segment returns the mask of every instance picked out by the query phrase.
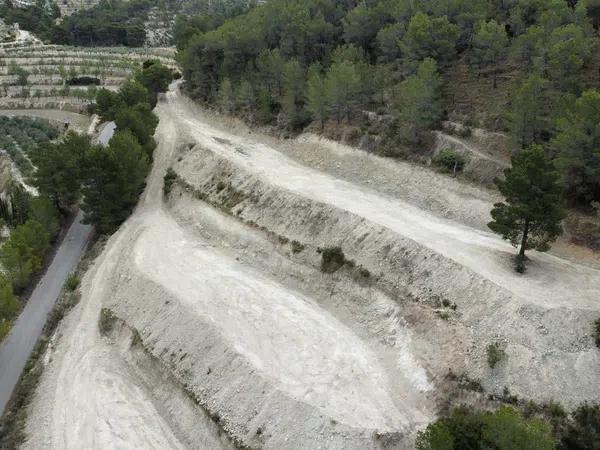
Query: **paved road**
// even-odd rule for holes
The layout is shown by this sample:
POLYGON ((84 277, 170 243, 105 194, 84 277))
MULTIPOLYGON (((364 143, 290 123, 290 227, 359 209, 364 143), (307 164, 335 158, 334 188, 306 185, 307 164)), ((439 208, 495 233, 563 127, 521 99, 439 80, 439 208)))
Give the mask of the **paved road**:
POLYGON ((64 283, 77 264, 90 235, 91 227, 81 223, 82 213, 80 212, 69 229, 54 258, 46 273, 40 281, 33 292, 29 301, 17 320, 11 332, 0 345, 0 415, 2 415, 9 399, 29 356, 41 334, 48 315, 58 298, 64 283))
POLYGON ((114 133, 116 130, 116 123, 114 122, 108 122, 104 127, 100 133, 98 138, 98 142, 103 146, 107 146, 114 133))

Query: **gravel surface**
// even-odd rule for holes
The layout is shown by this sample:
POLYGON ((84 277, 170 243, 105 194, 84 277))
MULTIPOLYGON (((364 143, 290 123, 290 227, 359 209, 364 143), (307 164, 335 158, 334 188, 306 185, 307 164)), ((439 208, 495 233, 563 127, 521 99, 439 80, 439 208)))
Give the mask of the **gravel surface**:
POLYGON ((484 229, 493 193, 416 166, 392 162, 309 136, 283 142, 202 112, 173 89, 155 110, 160 118, 154 164, 144 195, 132 217, 119 229, 82 283, 82 300, 60 328, 28 422, 28 448, 201 448, 206 441, 225 449, 228 443, 217 440, 222 431, 240 444, 269 449, 348 449, 409 448, 414 431, 432 419, 447 368, 479 378, 487 390, 501 392, 505 385, 518 395, 543 400, 554 398, 572 406, 583 399, 597 400, 600 359, 584 322, 599 313, 600 272, 547 254, 533 253, 526 277, 511 271, 513 248, 484 229), (348 268, 330 276, 320 273, 317 246, 341 245, 347 255, 372 273, 370 283, 359 283, 348 268), (98 318, 102 307, 111 308, 122 323, 122 330, 103 338, 97 328, 98 318), (507 349, 508 359, 491 372, 485 361, 485 346, 495 339, 507 349), (162 178, 171 165, 186 183, 175 187, 168 204, 163 199, 162 178), (221 212, 198 200, 199 196, 216 205, 236 196, 233 209, 223 205, 221 212), (291 254, 286 239, 296 239, 307 247, 298 255, 291 254), (457 303, 457 311, 441 308, 441 298, 457 303), (194 402, 165 401, 178 396, 193 398, 194 402), (162 379, 159 388, 151 380, 162 379))

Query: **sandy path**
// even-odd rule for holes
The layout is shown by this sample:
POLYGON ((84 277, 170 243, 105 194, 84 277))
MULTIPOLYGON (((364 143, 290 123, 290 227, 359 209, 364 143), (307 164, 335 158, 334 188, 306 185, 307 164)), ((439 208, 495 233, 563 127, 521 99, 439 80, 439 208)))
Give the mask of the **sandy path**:
POLYGON ((438 146, 442 148, 446 145, 448 147, 447 143, 451 147, 453 146, 462 149, 479 157, 493 162, 497 164, 502 167, 509 167, 511 163, 497 158, 488 154, 484 153, 475 147, 462 140, 459 139, 454 136, 440 132, 437 132, 436 134, 438 141, 438 146))
POLYGON ((576 306, 582 308, 597 309, 600 296, 600 271, 570 262, 551 255, 530 252, 531 262, 526 276, 520 276, 511 269, 510 255, 514 253, 514 248, 493 234, 440 218, 400 200, 368 188, 334 178, 328 174, 302 166, 271 147, 253 141, 246 136, 242 137, 218 129, 203 121, 201 116, 184 99, 165 105, 166 113, 176 118, 182 130, 192 136, 194 140, 264 178, 270 183, 309 198, 336 206, 393 230, 451 259, 528 301, 535 302, 548 307, 576 306))
MULTIPOLYGON (((111 239, 104 252, 91 271, 87 273, 82 284, 82 299, 80 304, 66 320, 60 341, 39 387, 28 424, 30 439, 25 447, 61 449, 72 448, 157 448, 186 448, 175 435, 145 388, 129 371, 125 363, 117 354, 100 336, 97 325, 103 299, 111 294, 112 285, 109 281, 114 274, 127 243, 139 224, 134 215, 111 239)), ((162 167, 155 167, 150 179, 160 178, 162 167)), ((168 157, 173 146, 168 141, 163 148, 168 157)))

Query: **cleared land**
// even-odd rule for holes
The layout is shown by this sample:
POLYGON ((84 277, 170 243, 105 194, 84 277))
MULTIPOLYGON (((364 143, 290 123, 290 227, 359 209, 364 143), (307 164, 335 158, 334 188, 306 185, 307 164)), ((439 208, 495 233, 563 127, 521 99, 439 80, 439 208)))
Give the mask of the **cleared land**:
POLYGON ((308 136, 292 141, 280 141, 210 117, 173 90, 157 108, 160 121, 154 165, 146 191, 135 213, 112 238, 82 284, 82 301, 60 327, 28 420, 28 448, 103 448, 107 446, 157 448, 226 448, 234 442, 266 448, 296 448, 300 438, 307 448, 406 448, 415 429, 432 419, 443 396, 444 373, 449 369, 480 379, 487 390, 500 393, 506 384, 519 395, 540 400, 558 399, 571 407, 584 399, 599 400, 596 377, 600 361, 585 323, 600 310, 600 271, 553 256, 534 253, 527 276, 513 274, 510 259, 514 249, 484 230, 494 194, 409 164, 394 163, 308 136), (343 268, 332 275, 320 273, 318 247, 337 245, 371 275, 358 279, 356 269, 343 268), (503 343, 509 358, 492 371, 485 362, 485 346, 494 340, 503 343), (163 176, 170 165, 179 174, 166 203, 162 197, 163 176), (116 315, 112 329, 104 335, 97 329, 102 307, 116 315), (443 308, 442 299, 457 305, 456 311, 443 308))

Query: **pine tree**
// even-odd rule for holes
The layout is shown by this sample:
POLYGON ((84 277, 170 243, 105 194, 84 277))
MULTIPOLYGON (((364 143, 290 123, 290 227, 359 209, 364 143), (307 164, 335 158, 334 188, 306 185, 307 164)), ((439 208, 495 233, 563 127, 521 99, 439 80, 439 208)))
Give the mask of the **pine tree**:
POLYGON ((493 221, 488 224, 490 229, 512 243, 515 247, 520 246, 516 262, 516 270, 522 273, 525 269, 525 252, 529 249, 535 249, 539 251, 546 251, 550 248, 549 244, 558 238, 562 232, 561 221, 566 216, 561 206, 562 187, 559 182, 560 177, 552 163, 546 156, 541 146, 533 146, 512 156, 512 167, 505 170, 505 180, 496 179, 495 183, 505 199, 505 202, 496 203, 491 213, 493 221))
POLYGON ((35 173, 35 184, 43 195, 47 195, 61 212, 67 211, 80 197, 80 176, 81 160, 90 147, 89 137, 70 132, 62 142, 41 144, 31 151, 31 158, 37 169, 35 173))
POLYGON ((237 107, 241 112, 245 113, 250 116, 254 114, 256 107, 256 96, 252 84, 247 80, 243 80, 239 85, 239 87, 236 91, 236 99, 237 107))
POLYGON ((449 22, 446 16, 438 17, 431 17, 422 12, 418 12, 411 18, 405 35, 400 43, 401 49, 405 58, 409 63, 416 64, 425 58, 430 57, 443 64, 451 60, 456 54, 456 45, 460 32, 457 26, 449 22))
POLYGON ((41 224, 33 220, 29 220, 22 225, 17 226, 12 232, 9 239, 0 250, 0 260, 16 291, 23 289, 29 281, 32 274, 40 269, 42 266, 43 259, 49 247, 49 237, 41 224))
POLYGON ((361 90, 361 78, 356 66, 353 62, 347 61, 343 61, 332 64, 327 72, 325 81, 326 93, 326 99, 331 112, 339 123, 344 119, 350 119, 361 90))
POLYGON ((12 286, 5 276, 0 275, 0 342, 10 329, 10 322, 18 313, 20 306, 18 298, 13 293, 12 286))
POLYGON ((84 160, 83 187, 84 200, 82 208, 86 214, 86 220, 94 224, 99 233, 108 233, 113 231, 126 219, 137 202, 139 196, 143 189, 149 169, 148 157, 132 133, 127 130, 116 132, 107 148, 97 146, 92 148, 84 160))
POLYGON ((306 89, 306 108, 314 120, 319 122, 321 130, 323 130, 327 114, 326 88, 325 79, 322 72, 322 67, 320 63, 316 63, 311 65, 308 71, 308 77, 306 89))
POLYGON ((488 22, 482 21, 478 23, 476 32, 473 37, 473 47, 475 63, 480 69, 489 67, 492 72, 493 78, 493 87, 497 89, 497 82, 498 64, 504 57, 506 53, 508 44, 508 37, 504 25, 492 20, 488 22))
POLYGON ((590 90, 585 92, 577 100, 573 108, 557 120, 558 133, 554 139, 550 142, 550 146, 557 155, 556 164, 561 173, 567 192, 568 197, 575 203, 587 206, 594 201, 600 201, 600 91, 590 90))
POLYGON ((510 109, 506 116, 509 129, 522 148, 525 148, 533 144, 541 143, 542 139, 542 133, 549 127, 548 112, 550 103, 549 88, 549 81, 534 73, 527 78, 511 92, 510 101, 510 109))
POLYGON ((222 112, 226 114, 230 114, 234 112, 235 108, 235 99, 231 83, 229 78, 225 78, 221 83, 218 95, 218 104, 219 108, 222 112))
POLYGON ((281 122, 285 127, 293 130, 298 128, 304 120, 303 107, 304 95, 305 77, 304 72, 298 60, 294 59, 289 61, 284 65, 283 72, 283 93, 281 99, 281 122))
POLYGON ((30 203, 29 218, 38 222, 42 225, 52 241, 55 238, 59 230, 60 225, 59 218, 59 212, 49 199, 43 195, 31 198, 30 203))
POLYGON ((426 58, 420 65, 416 74, 408 78, 401 83, 396 91, 394 110, 394 114, 400 126, 400 138, 409 145, 419 144, 428 130, 442 119, 441 91, 442 82, 437 70, 437 63, 431 58, 426 58))

